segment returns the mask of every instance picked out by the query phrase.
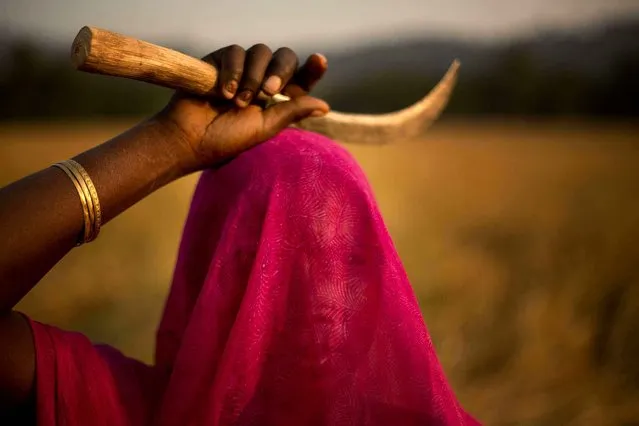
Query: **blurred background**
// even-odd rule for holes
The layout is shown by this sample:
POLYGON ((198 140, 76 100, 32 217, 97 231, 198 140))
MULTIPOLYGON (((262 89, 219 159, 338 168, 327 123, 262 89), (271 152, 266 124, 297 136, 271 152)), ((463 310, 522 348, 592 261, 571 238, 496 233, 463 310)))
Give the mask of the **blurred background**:
MULTIPOLYGON (((368 174, 391 233, 407 269, 444 368, 465 408, 488 425, 639 425, 639 197, 639 4, 637 0, 359 0, 304 3, 285 0, 234 2, 114 0, 107 2, 68 0, 4 0, 0 6, 0 186, 109 139, 163 106, 171 92, 144 84, 72 71, 69 59, 70 44, 81 26, 94 25, 164 45, 199 57, 226 44, 290 46, 303 56, 316 51, 326 54, 330 71, 316 91, 338 111, 381 112, 401 108, 421 98, 438 80, 455 57, 463 62, 460 83, 443 118, 419 140, 380 147, 348 146, 368 174)), ((114 345, 129 355, 152 362, 155 330, 170 283, 181 230, 197 176, 189 176, 155 193, 109 224, 96 242, 71 252, 18 307, 38 320, 84 332, 94 340, 114 345)))

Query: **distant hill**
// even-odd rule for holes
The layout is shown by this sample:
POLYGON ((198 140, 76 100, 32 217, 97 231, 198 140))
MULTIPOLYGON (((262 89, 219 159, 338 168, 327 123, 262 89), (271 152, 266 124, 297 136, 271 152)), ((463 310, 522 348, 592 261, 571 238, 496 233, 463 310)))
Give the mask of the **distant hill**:
MULTIPOLYGON (((335 109, 357 112, 383 112, 403 107, 423 96, 441 77, 454 58, 462 61, 461 77, 448 114, 500 114, 571 116, 639 116, 639 17, 608 23, 599 27, 567 32, 555 31, 528 38, 518 38, 495 43, 476 42, 434 37, 417 38, 391 43, 375 43, 328 53, 329 71, 317 90, 317 94, 327 99, 335 109)), ((140 83, 74 72, 70 67, 67 46, 45 51, 37 48, 34 42, 0 37, 0 119, 45 118, 143 114, 158 108, 166 101, 169 91, 140 83)), ((167 43, 163 45, 176 47, 179 43, 167 43)))
MULTIPOLYGON (((628 85, 629 92, 636 93, 636 82, 639 75, 639 19, 629 19, 578 32, 550 32, 531 38, 520 38, 494 43, 471 42, 431 38, 409 40, 395 44, 378 44, 329 55, 330 71, 318 89, 337 108, 365 112, 389 111, 416 100, 423 96, 443 74, 454 58, 460 59, 462 64, 458 91, 483 92, 489 98, 491 87, 503 97, 517 90, 514 86, 535 85, 538 93, 553 89, 553 85, 560 82, 589 87, 569 89, 576 91, 606 92, 607 86, 628 85), (378 87, 385 101, 377 101, 378 87), (625 76, 629 79, 624 82, 611 80, 625 76), (356 94, 360 100, 352 99, 356 94), (509 87, 496 87, 504 84, 509 87)), ((448 112, 480 113, 484 112, 507 113, 509 111, 484 111, 474 101, 465 106, 455 100, 448 112)), ((584 110, 570 112, 570 114, 598 113, 584 110)), ((527 112, 535 113, 534 108, 530 105, 527 112)), ((585 104, 575 99, 585 109, 585 104)), ((600 93, 595 97, 605 96, 600 93)))
POLYGON ((464 74, 471 75, 483 74, 493 69, 505 51, 515 46, 529 52, 542 70, 561 68, 581 71, 591 75, 602 75, 614 60, 621 56, 639 53, 639 18, 609 23, 580 31, 558 31, 543 33, 531 38, 517 38, 493 43, 461 41, 431 37, 408 40, 393 44, 377 44, 329 54, 331 69, 327 82, 342 82, 365 75, 372 70, 381 70, 406 71, 410 73, 421 72, 428 74, 443 72, 454 58, 460 59, 464 66, 464 74))

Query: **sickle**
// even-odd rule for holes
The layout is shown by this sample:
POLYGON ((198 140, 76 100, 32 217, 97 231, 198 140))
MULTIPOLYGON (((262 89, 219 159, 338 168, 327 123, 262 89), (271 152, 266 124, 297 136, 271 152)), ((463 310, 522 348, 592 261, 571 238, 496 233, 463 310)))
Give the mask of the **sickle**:
MULTIPOLYGON (((71 59, 76 69, 87 72, 132 79, 146 82, 177 90, 181 90, 198 95, 219 96, 216 89, 217 85, 218 71, 213 65, 173 50, 106 30, 92 27, 82 27, 72 45, 71 59)), ((455 59, 445 75, 432 91, 416 103, 404 109, 392 113, 371 115, 330 112, 323 117, 303 119, 291 126, 304 129, 325 135, 333 139, 348 143, 370 144, 383 144, 418 137, 437 119, 447 105, 456 82, 460 63, 455 59)), ((290 99, 280 94, 270 97, 261 91, 256 98, 269 104, 283 102, 290 99)))

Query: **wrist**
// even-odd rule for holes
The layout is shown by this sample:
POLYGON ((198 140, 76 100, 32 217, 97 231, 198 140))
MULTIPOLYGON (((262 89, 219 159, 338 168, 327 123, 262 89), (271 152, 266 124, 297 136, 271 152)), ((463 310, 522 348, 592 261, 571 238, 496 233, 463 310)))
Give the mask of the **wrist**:
POLYGON ((166 155, 172 160, 177 179, 178 178, 200 170, 201 167, 196 154, 193 150, 191 141, 179 125, 169 118, 161 115, 155 115, 144 123, 148 127, 148 131, 152 132, 154 137, 162 141, 166 146, 166 155))

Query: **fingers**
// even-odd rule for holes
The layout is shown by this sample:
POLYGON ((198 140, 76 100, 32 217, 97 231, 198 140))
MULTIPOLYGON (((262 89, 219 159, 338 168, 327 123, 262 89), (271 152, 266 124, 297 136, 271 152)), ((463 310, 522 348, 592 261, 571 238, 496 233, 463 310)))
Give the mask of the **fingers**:
POLYGON ((265 44, 258 44, 253 46, 246 52, 246 56, 242 78, 239 90, 236 99, 236 104, 240 107, 245 107, 249 105, 261 87, 268 67, 272 58, 272 52, 265 44))
POLYGON ((327 62, 325 57, 319 54, 311 55, 302 67, 298 69, 299 62, 298 57, 292 49, 284 47, 279 49, 273 54, 269 47, 263 44, 256 44, 246 51, 238 45, 229 46, 212 53, 202 60, 214 64, 218 69, 218 91, 228 100, 233 100, 238 107, 244 108, 253 102, 260 90, 271 96, 281 92, 292 97, 299 97, 307 94, 323 76, 327 68, 327 62))
POLYGON ((296 73, 287 87, 283 90, 283 94, 293 97, 302 96, 308 94, 324 75, 327 70, 328 65, 326 57, 318 53, 315 53, 309 57, 302 67, 296 73))
POLYGON ((233 99, 237 92, 243 73, 246 53, 243 48, 237 45, 233 45, 221 50, 218 61, 219 65, 218 86, 221 93, 228 99, 233 99))
POLYGON ((280 103, 272 106, 263 112, 265 138, 270 138, 286 127, 295 122, 310 116, 321 116, 326 114, 330 109, 327 103, 319 99, 308 96, 303 96, 294 98, 287 102, 280 103))
POLYGON ((272 96, 280 92, 283 87, 287 85, 297 70, 299 61, 297 56, 294 51, 284 46, 276 51, 270 64, 267 73, 262 89, 265 93, 272 96))

